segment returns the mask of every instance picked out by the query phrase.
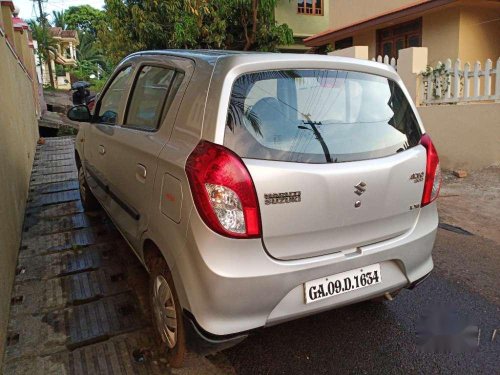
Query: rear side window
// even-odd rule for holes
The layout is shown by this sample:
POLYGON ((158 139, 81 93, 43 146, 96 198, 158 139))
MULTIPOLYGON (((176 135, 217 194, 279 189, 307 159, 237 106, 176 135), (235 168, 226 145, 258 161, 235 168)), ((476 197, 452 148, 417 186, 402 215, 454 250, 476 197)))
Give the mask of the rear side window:
POLYGON ((126 126, 147 130, 156 130, 167 111, 172 101, 183 78, 183 74, 171 69, 152 66, 143 66, 137 76, 128 110, 127 117, 125 123, 126 126))
POLYGON ((421 131, 410 105, 398 84, 386 78, 366 73, 335 70, 288 70, 252 73, 240 76, 233 85, 225 131, 224 144, 242 157, 259 159, 309 163, 329 163, 362 160, 388 156, 405 150, 418 144, 421 136, 421 131))

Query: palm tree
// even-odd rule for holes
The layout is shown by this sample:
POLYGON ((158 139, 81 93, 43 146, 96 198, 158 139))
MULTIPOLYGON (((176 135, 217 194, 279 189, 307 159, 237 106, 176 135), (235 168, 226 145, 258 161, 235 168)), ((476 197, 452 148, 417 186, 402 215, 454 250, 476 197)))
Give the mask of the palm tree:
MULTIPOLYGON (((51 87, 54 88, 55 84, 53 75, 53 71, 50 57, 52 53, 55 57, 57 53, 57 42, 51 35, 47 27, 40 24, 33 20, 29 22, 32 32, 33 39, 37 40, 38 48, 38 53, 42 58, 43 61, 47 63, 51 87)), ((41 77, 42 81, 43 83, 43 77, 41 77)))
POLYGON ((64 31, 67 27, 65 20, 65 14, 64 10, 62 11, 54 11, 52 12, 53 16, 53 25, 56 27, 61 27, 64 31))
POLYGON ((102 51, 98 47, 94 38, 91 34, 83 32, 79 32, 79 37, 80 43, 76 50, 77 54, 77 61, 86 61, 103 66, 105 66, 105 58, 102 53, 102 51))

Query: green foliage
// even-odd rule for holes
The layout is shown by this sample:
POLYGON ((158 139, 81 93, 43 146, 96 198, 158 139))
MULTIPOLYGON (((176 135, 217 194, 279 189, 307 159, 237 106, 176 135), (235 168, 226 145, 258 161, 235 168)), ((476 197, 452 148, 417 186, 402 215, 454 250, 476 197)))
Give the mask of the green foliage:
POLYGON ((64 66, 57 64, 56 65, 56 76, 64 76, 66 75, 66 71, 64 67, 64 66))
POLYGON ((77 66, 71 70, 71 73, 79 80, 84 80, 88 81, 91 74, 95 74, 96 72, 96 66, 92 62, 84 60, 80 60, 82 61, 78 61, 77 66))
POLYGON ((115 63, 130 53, 138 50, 149 49, 180 48, 198 48, 275 51, 278 46, 293 43, 293 31, 285 24, 278 26, 273 15, 277 0, 109 0, 105 0, 106 24, 101 23, 98 33, 99 38, 109 58, 115 63))
POLYGON ((91 90, 96 93, 97 93, 101 92, 109 76, 106 72, 99 80, 95 79, 91 79, 89 82, 91 83, 91 90))
POLYGON ((57 134, 58 137, 63 136, 76 136, 78 132, 78 129, 68 125, 63 125, 59 127, 57 134))
MULTIPOLYGON (((71 69, 71 73, 76 79, 80 80, 93 81, 90 77, 92 75, 98 76, 98 70, 101 77, 108 65, 106 57, 103 54, 99 42, 96 37, 97 33, 97 28, 104 23, 104 12, 87 5, 80 6, 71 6, 67 11, 53 12, 53 25, 67 29, 74 29, 78 31, 79 44, 76 49, 77 57, 77 66, 71 69)), ((56 69, 60 73, 61 67, 56 64, 56 69)), ((101 80, 95 80, 96 85, 100 85, 101 80)))
POLYGON ((55 53, 57 46, 57 41, 53 38, 49 32, 47 27, 45 27, 37 21, 32 20, 28 21, 28 22, 32 32, 33 39, 37 41, 38 47, 38 52, 42 57, 43 61, 47 61, 50 53, 55 53))
POLYGON ((105 58, 98 44, 93 36, 89 33, 79 32, 79 39, 80 43, 77 48, 77 60, 82 61, 86 61, 90 62, 94 64, 98 64, 103 68, 106 64, 105 58))
MULTIPOLYGON (((48 62, 50 55, 55 55, 57 52, 57 42, 51 35, 48 30, 49 25, 48 25, 44 14, 40 21, 36 21, 32 20, 28 22, 32 31, 33 39, 37 41, 37 52, 44 62, 48 62)), ((51 64, 48 64, 49 71, 50 83, 51 87, 55 86, 51 64)))
POLYGON ((63 29, 67 29, 67 26, 65 20, 65 12, 64 10, 62 11, 53 11, 52 14, 53 22, 52 22, 55 27, 60 27, 63 29))
POLYGON ((97 29, 101 23, 105 22, 105 15, 103 11, 95 8, 89 5, 82 5, 80 6, 72 6, 67 9, 64 13, 64 20, 68 29, 78 30, 91 35, 95 38, 97 34, 97 29))
MULTIPOLYGON (((432 84, 432 97, 435 99, 440 99, 443 94, 447 91, 451 84, 451 73, 446 67, 444 63, 439 62, 434 69, 432 66, 427 66, 425 71, 421 72, 421 75, 426 78, 429 76, 432 84), (438 89, 438 85, 441 90, 439 95, 438 89)), ((426 90, 428 90, 427 84, 427 80, 425 80, 424 83, 426 90)))

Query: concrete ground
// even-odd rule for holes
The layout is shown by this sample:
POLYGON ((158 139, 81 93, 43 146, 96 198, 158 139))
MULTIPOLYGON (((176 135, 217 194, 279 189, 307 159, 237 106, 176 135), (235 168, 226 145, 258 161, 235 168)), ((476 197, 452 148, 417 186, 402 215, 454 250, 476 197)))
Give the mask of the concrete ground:
POLYGON ((494 336, 495 329, 500 330, 500 301, 499 176, 498 167, 476 172, 464 179, 456 179, 447 174, 439 203, 441 222, 434 253, 435 269, 431 277, 415 290, 405 290, 392 302, 358 304, 256 331, 240 345, 205 358, 190 353, 184 369, 170 369, 153 341, 146 296, 147 276, 115 229, 103 213, 84 214, 79 199, 71 138, 54 138, 39 147, 32 177, 30 195, 13 294, 7 346, 3 373, 8 374, 267 374, 373 373, 382 374, 451 373, 464 374, 479 373, 490 374, 499 373, 500 332, 494 336), (469 351, 455 353, 437 353, 421 350, 417 344, 420 321, 434 311, 440 304, 474 328, 473 345, 469 351))

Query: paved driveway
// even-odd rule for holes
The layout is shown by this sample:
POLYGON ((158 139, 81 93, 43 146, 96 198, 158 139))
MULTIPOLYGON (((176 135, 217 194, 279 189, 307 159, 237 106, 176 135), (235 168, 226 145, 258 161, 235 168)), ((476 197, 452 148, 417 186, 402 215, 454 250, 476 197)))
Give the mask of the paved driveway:
POLYGON ((202 374, 235 373, 239 374, 400 373, 499 373, 500 331, 492 341, 493 330, 500 329, 500 244, 493 240, 473 233, 449 231, 455 227, 444 226, 439 232, 435 252, 436 270, 425 283, 413 291, 404 290, 393 302, 359 304, 257 331, 238 346, 204 359, 191 353, 183 370, 171 370, 153 343, 146 297, 147 276, 113 226, 102 212, 84 214, 78 196, 72 138, 53 138, 38 149, 30 187, 30 194, 14 287, 4 369, 4 374, 202 374), (417 324, 427 312, 433 311, 438 304, 443 304, 477 328, 477 346, 465 353, 435 353, 420 351, 416 343, 417 324))

